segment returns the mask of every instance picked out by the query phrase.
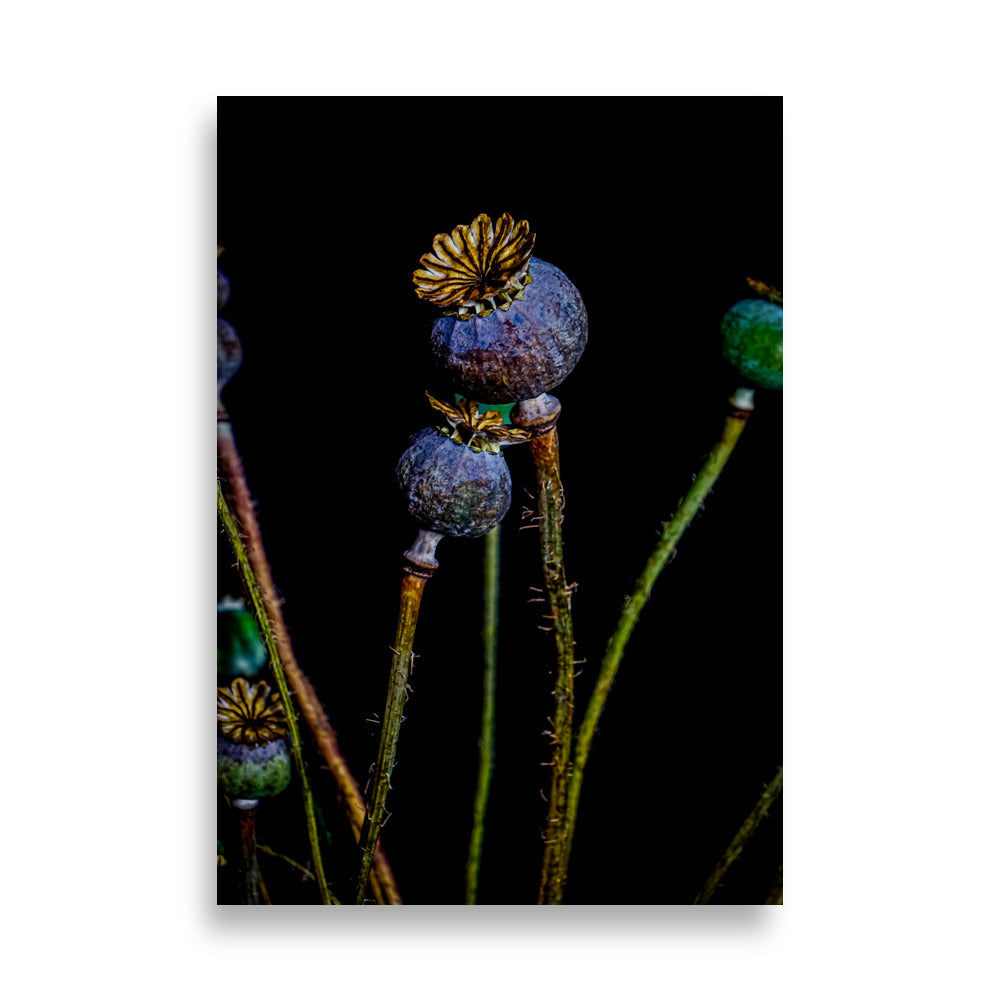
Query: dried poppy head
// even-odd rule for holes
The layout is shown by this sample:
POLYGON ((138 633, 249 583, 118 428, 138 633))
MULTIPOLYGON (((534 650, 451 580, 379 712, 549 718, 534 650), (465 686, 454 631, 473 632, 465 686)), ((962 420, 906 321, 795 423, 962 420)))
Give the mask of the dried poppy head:
POLYGON ((469 225, 459 225, 449 234, 439 234, 434 238, 432 251, 420 257, 421 268, 412 273, 417 296, 445 309, 445 315, 488 316, 497 308, 506 311, 513 301, 523 297, 525 285, 531 281, 528 265, 535 239, 525 219, 515 224, 510 214, 505 213, 494 224, 487 215, 481 214, 469 225))
POLYGON ((283 738, 287 732, 278 692, 271 692, 267 683, 262 680, 251 688, 243 677, 238 677, 229 688, 217 688, 217 719, 219 732, 228 741, 249 746, 260 746, 283 738))
POLYGON ((487 216, 481 214, 472 224, 435 237, 433 253, 421 257, 422 268, 413 273, 418 296, 441 307, 444 312, 431 331, 431 346, 435 361, 452 387, 468 397, 499 403, 513 403, 547 394, 562 382, 577 364, 587 342, 588 320, 581 294, 560 269, 530 254, 535 241, 525 220, 516 224, 507 213, 493 226, 487 216))
POLYGON ((504 425, 498 412, 479 413, 476 402, 468 401, 455 405, 438 400, 428 394, 432 406, 446 417, 448 427, 427 427, 413 437, 396 468, 397 481, 405 496, 409 512, 425 529, 453 537, 480 537, 490 531, 505 515, 511 503, 511 476, 505 460, 500 453, 500 445, 528 439, 530 434, 522 429, 504 425))
POLYGON ((272 692, 263 680, 251 688, 243 678, 237 678, 229 688, 217 688, 217 779, 222 790, 232 800, 248 802, 280 793, 289 784, 291 773, 290 757, 284 739, 286 729, 278 694, 272 692))

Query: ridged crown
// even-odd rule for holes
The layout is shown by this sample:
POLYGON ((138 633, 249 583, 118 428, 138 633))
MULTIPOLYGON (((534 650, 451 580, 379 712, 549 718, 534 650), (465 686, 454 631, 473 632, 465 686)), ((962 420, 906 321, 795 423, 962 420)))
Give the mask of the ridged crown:
POLYGON ((243 678, 237 678, 229 688, 217 687, 217 721, 220 734, 231 742, 249 746, 261 746, 285 737, 286 729, 279 693, 271 692, 267 683, 261 680, 251 688, 243 678))
POLYGON ((466 445, 476 452, 487 451, 498 455, 501 444, 511 444, 526 441, 531 437, 531 433, 518 427, 503 424, 503 419, 499 411, 480 412, 476 402, 466 398, 456 404, 444 402, 426 392, 430 405, 444 416, 450 429, 440 429, 439 433, 458 443, 466 445))
POLYGON ((504 213, 494 224, 487 215, 481 214, 469 225, 459 225, 449 234, 439 234, 433 239, 432 251, 420 257, 421 268, 413 272, 413 280, 419 297, 443 308, 451 307, 457 310, 467 307, 479 315, 487 315, 497 307, 506 310, 513 299, 523 297, 523 286, 531 280, 526 274, 535 239, 526 219, 515 223, 510 213, 504 213))

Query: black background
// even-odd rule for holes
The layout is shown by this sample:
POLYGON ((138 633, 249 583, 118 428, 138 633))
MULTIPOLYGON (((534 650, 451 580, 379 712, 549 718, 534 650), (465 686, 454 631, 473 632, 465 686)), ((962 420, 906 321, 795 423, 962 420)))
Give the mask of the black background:
MULTIPOLYGON (((435 421, 422 393, 433 383, 425 346, 435 312, 412 291, 411 273, 435 236, 484 212, 528 219, 537 237, 534 253, 562 269, 581 291, 590 319, 590 342, 577 368, 555 393, 564 405, 559 427, 565 497, 564 543, 582 673, 576 680, 579 718, 622 603, 668 517, 718 435, 736 379, 720 359, 719 319, 731 303, 749 296, 746 275, 781 287, 782 168, 781 99, 522 99, 222 99, 218 103, 218 238, 233 297, 223 313, 241 334, 246 360, 225 395, 297 657, 321 694, 349 764, 361 782, 375 757, 401 579, 401 554, 416 534, 394 489, 394 467, 412 432, 435 421)), ((565 903, 689 903, 781 761, 781 393, 758 391, 755 411, 725 471, 661 577, 626 651, 588 763, 565 903)), ((481 692, 481 541, 444 540, 438 550, 440 568, 426 589, 416 640, 416 661, 383 840, 406 903, 461 903, 477 763, 481 692)), ((485 834, 480 903, 532 903, 537 889, 545 812, 553 641, 531 587, 542 587, 537 530, 518 530, 536 487, 527 447, 505 450, 514 481, 514 502, 504 522, 496 765, 485 834)), ((718 904, 763 903, 781 860, 781 800, 713 900, 718 904)), ((325 817, 328 874, 335 894, 348 899, 357 860, 322 766, 312 760, 312 777, 325 817)), ((300 809, 292 789, 260 807, 259 839, 306 862, 300 809)), ((275 902, 315 902, 315 894, 267 857, 263 869, 275 902)), ((239 591, 220 544, 219 593, 239 591)), ((232 851, 231 828, 223 812, 222 836, 232 851)), ((220 901, 233 891, 224 873, 220 901)))

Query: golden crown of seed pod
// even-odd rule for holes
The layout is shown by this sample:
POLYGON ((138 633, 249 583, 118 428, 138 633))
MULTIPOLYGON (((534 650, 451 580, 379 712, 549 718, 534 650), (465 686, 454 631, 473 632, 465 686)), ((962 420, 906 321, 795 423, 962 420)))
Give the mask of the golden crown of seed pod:
POLYGON ((746 277, 746 282, 756 294, 776 304, 782 304, 782 291, 761 281, 746 277))
POLYGON ((420 258, 421 268, 413 272, 413 280, 419 297, 441 307, 456 307, 449 315, 456 314, 463 318, 473 315, 486 317, 497 308, 506 311, 514 300, 523 298, 525 285, 531 282, 528 265, 535 239, 526 219, 515 223, 509 213, 504 213, 494 224, 487 215, 481 214, 469 225, 459 225, 449 234, 438 234, 433 241, 433 250, 420 258))
POLYGON ((526 441, 531 437, 531 432, 515 426, 505 425, 499 411, 480 412, 475 401, 464 399, 458 405, 442 401, 425 392, 432 408, 443 414, 451 428, 450 432, 443 429, 439 432, 456 442, 467 445, 475 451, 489 451, 495 454, 500 453, 500 444, 511 444, 526 441))
POLYGON ((262 681, 250 688, 244 678, 237 678, 229 688, 217 687, 217 717, 219 733, 231 742, 249 746, 261 746, 285 737, 286 729, 279 694, 271 691, 267 683, 262 681))

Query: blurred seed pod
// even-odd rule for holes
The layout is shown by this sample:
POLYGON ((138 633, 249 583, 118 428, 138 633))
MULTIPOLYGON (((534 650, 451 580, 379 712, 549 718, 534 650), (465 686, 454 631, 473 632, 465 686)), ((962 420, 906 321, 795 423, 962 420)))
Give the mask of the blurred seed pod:
POLYGON ((242 601, 228 599, 219 603, 217 609, 217 674, 227 683, 236 677, 252 678, 259 674, 267 664, 268 654, 253 616, 246 609, 242 601))
POLYGON ((229 280, 222 270, 217 268, 217 310, 221 311, 225 307, 229 300, 231 292, 231 289, 229 280))
POLYGON ((222 318, 217 318, 217 391, 220 392, 238 370, 243 360, 243 351, 237 332, 228 321, 222 318))
POLYGON ((286 730, 278 693, 269 691, 268 683, 261 681, 251 689, 243 678, 237 678, 229 688, 217 688, 217 777, 220 788, 230 799, 253 800, 278 794, 288 786, 291 774, 291 762, 285 739, 286 730))

